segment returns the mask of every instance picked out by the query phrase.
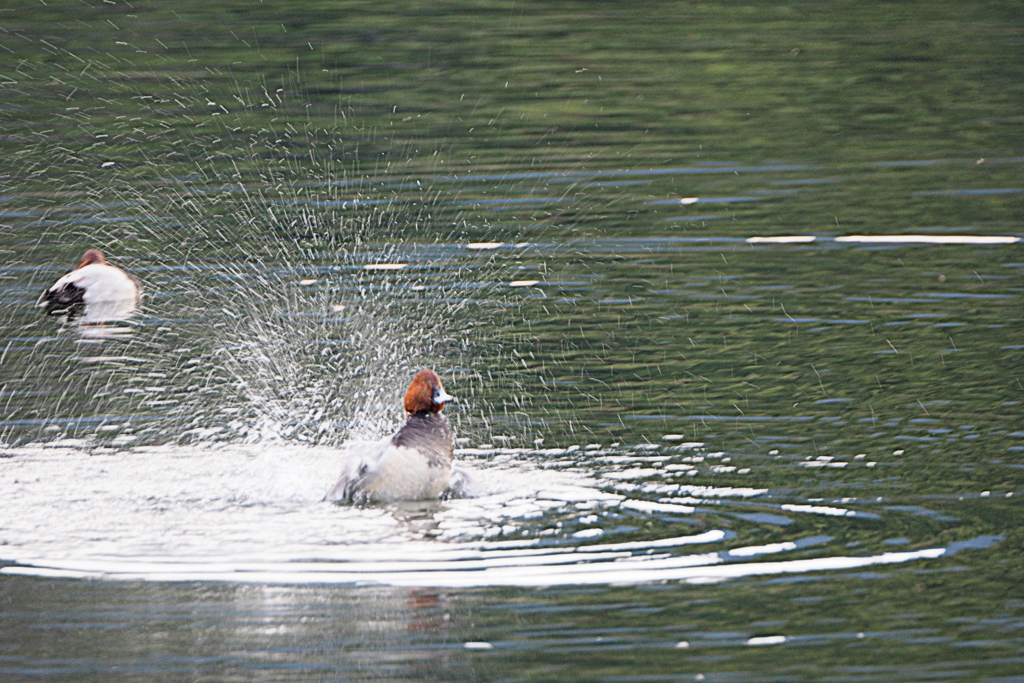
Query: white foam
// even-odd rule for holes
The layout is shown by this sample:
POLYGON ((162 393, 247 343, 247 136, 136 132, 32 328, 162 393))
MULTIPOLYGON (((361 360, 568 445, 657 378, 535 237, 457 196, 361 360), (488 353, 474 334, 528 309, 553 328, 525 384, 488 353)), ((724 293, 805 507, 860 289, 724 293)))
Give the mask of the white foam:
POLYGON ((751 546, 733 549, 728 551, 729 556, 742 557, 749 557, 764 554, 770 554, 779 552, 795 550, 797 547, 795 543, 791 542, 778 543, 759 546, 751 546))
POLYGON ((634 468, 618 472, 608 472, 603 475, 605 478, 619 480, 631 480, 646 477, 653 476, 659 473, 659 470, 651 468, 634 468))
POLYGON ((675 490, 681 493, 687 493, 695 497, 711 498, 718 497, 735 497, 744 498, 760 496, 768 492, 769 489, 729 487, 721 487, 690 485, 678 485, 675 490))
POLYGON ((939 557, 947 551, 943 547, 924 550, 859 557, 829 557, 791 561, 724 564, 716 554, 677 556, 632 556, 614 561, 532 566, 521 565, 467 569, 456 562, 442 568, 421 567, 397 571, 391 563, 381 562, 374 569, 370 563, 358 566, 346 562, 328 563, 297 562, 265 563, 165 562, 136 563, 122 558, 112 558, 104 562, 82 562, 39 559, 1 568, 0 574, 125 580, 176 581, 220 581, 269 584, 289 583, 352 584, 376 584, 413 587, 446 587, 584 585, 662 581, 685 581, 691 583, 708 583, 743 577, 856 569, 874 565, 892 564, 939 557))
POLYGON ((782 504, 780 509, 795 512, 817 514, 829 516, 838 516, 842 517, 849 516, 856 516, 856 513, 847 509, 824 506, 782 504))
POLYGON ((619 507, 649 513, 662 513, 691 514, 695 512, 695 508, 691 506, 674 504, 658 503, 646 501, 634 500, 626 500, 621 503, 619 507))
POLYGON ((573 534, 573 537, 582 539, 585 538, 596 538, 601 536, 605 533, 602 529, 598 528, 589 528, 578 531, 573 534))
POLYGON ((776 645, 785 643, 787 639, 785 636, 778 635, 780 636, 774 636, 754 637, 747 640, 745 644, 749 646, 759 646, 776 645))
POLYGON ((764 237, 758 236, 747 238, 746 242, 750 244, 779 244, 802 243, 810 243, 816 241, 816 236, 810 235, 789 235, 787 236, 768 236, 764 237))
POLYGON ((958 235, 911 235, 857 235, 841 236, 834 238, 836 242, 855 243, 877 243, 908 244, 914 243, 925 244, 982 245, 1010 244, 1019 242, 1021 238, 1013 236, 980 236, 958 235))

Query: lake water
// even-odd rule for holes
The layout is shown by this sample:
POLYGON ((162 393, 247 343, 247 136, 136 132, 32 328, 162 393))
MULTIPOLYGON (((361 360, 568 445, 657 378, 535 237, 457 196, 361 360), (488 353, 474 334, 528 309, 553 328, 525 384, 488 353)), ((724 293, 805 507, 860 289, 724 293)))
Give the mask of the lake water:
POLYGON ((591 681, 1024 681, 1024 512, 1024 146, 1024 17, 1017 3, 955 4, 565 3, 178 3, 174 6, 50 1, 0 10, 0 406, 0 679, 99 681, 570 680, 591 681), (404 387, 418 368, 433 367, 458 401, 446 409, 472 497, 357 509, 321 502, 350 451, 399 427, 404 387), (141 310, 118 325, 96 326, 43 314, 36 299, 91 246, 143 281, 141 310))

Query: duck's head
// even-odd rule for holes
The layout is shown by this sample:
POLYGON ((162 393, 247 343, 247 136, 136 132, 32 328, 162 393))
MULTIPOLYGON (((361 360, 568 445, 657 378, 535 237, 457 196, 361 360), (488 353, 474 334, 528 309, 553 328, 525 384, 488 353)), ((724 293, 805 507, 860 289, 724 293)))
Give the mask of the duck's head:
POLYGON ((433 413, 440 412, 446 403, 456 400, 452 396, 446 393, 439 377, 433 370, 422 370, 416 374, 408 388, 404 398, 404 409, 410 416, 426 411, 433 413))
POLYGON ((85 251, 78 265, 78 268, 82 268, 89 265, 96 264, 105 265, 106 261, 102 252, 99 249, 91 248, 85 251))

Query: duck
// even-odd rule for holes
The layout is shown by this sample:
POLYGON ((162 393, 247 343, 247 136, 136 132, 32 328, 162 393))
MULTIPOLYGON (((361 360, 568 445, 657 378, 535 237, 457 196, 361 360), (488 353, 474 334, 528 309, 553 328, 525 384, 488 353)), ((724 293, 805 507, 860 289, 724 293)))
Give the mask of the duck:
POLYGON ((141 283, 137 277, 107 263, 103 252, 95 248, 85 250, 76 268, 60 278, 41 294, 38 304, 52 314, 68 314, 73 317, 84 307, 86 319, 97 318, 91 322, 124 319, 136 309, 141 295, 141 283))
POLYGON ((404 396, 403 404, 408 420, 398 432, 349 460, 339 480, 323 499, 327 502, 362 504, 389 503, 400 501, 438 499, 447 493, 452 475, 454 444, 453 433, 440 411, 455 398, 446 392, 437 373, 425 368, 414 376, 404 396))

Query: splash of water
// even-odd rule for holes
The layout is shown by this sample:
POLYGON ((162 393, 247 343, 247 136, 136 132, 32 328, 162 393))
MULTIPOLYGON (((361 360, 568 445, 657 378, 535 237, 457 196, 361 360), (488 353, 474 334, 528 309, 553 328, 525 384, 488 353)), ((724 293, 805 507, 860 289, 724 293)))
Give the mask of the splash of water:
MULTIPOLYGON (((121 92, 143 117, 130 128, 124 118, 72 108, 83 124, 74 132, 84 140, 39 135, 17 155, 1 193, 24 203, 39 239, 19 254, 26 267, 46 261, 64 244, 102 246, 114 260, 147 281, 141 329, 131 340, 48 339, 12 362, 23 372, 21 382, 63 387, 63 399, 35 402, 26 421, 10 414, 3 432, 9 441, 76 436, 84 430, 107 445, 203 439, 253 440, 287 438, 327 444, 388 431, 401 417, 396 398, 414 370, 429 366, 449 375, 465 401, 504 378, 492 369, 505 352, 498 339, 511 320, 515 290, 496 288, 508 267, 499 253, 464 250, 464 245, 491 225, 465 213, 457 188, 435 189, 424 174, 444 163, 437 151, 423 160, 408 144, 359 127, 344 113, 335 129, 317 127, 301 117, 303 103, 285 91, 238 86, 231 109, 211 102, 207 85, 193 78, 154 84, 116 78, 114 68, 94 60, 88 78, 75 79, 76 99, 89 98, 95 81, 121 92), (33 376, 32 367, 58 344, 78 349, 44 377, 33 376), (102 131, 118 131, 116 143, 94 149, 102 131), (86 406, 85 416, 66 412, 86 406)), ((487 431, 492 407, 476 405, 453 416, 466 432, 487 431)), ((47 334, 45 321, 11 322, 47 334)), ((515 226, 504 228, 504 240, 516 242, 515 226)), ((46 274, 31 272, 29 287, 46 274)))

